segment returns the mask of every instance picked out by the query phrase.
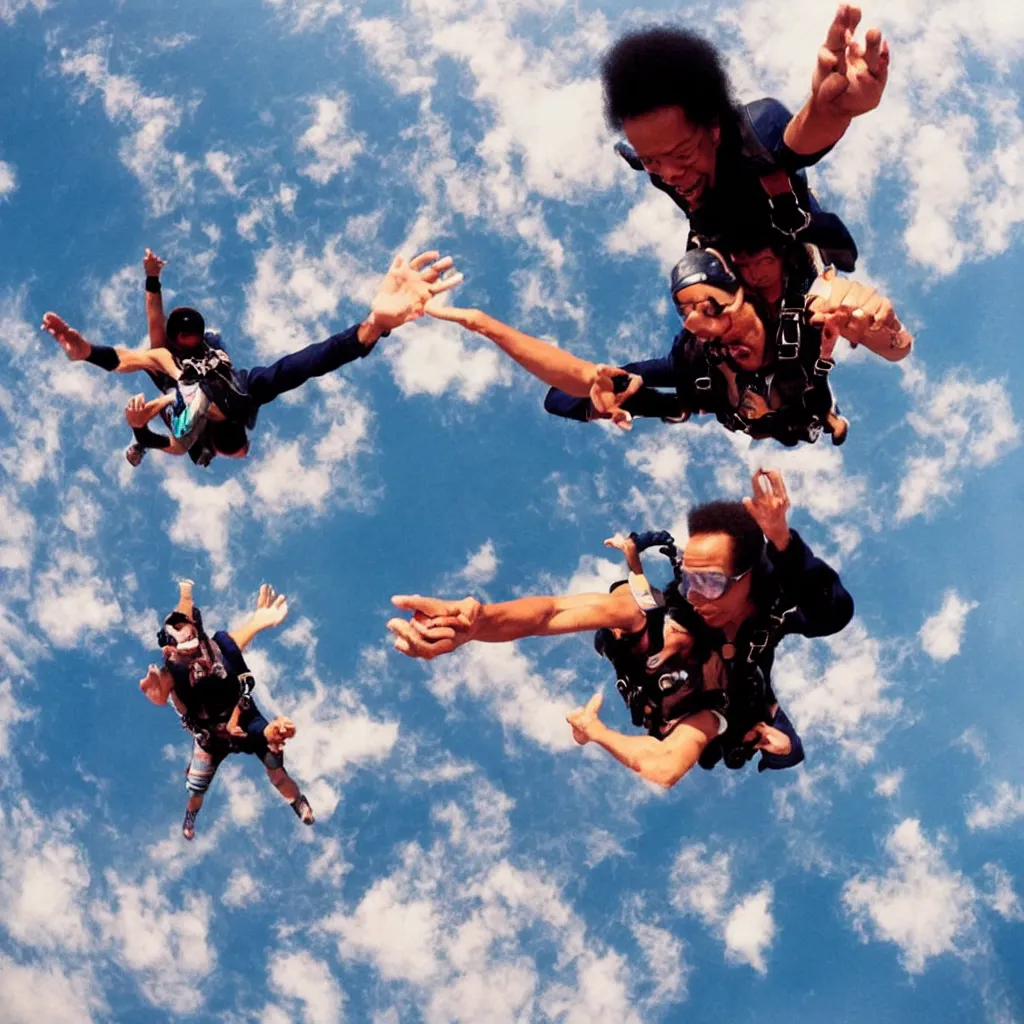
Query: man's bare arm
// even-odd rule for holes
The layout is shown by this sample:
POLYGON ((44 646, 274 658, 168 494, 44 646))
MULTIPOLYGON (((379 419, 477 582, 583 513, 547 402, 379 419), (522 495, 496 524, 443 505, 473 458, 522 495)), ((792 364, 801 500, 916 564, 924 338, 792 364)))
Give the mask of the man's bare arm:
POLYGON ((627 588, 619 588, 613 594, 597 593, 562 596, 527 597, 503 603, 484 605, 470 598, 459 601, 448 601, 416 595, 399 595, 392 599, 395 606, 414 613, 410 620, 396 618, 389 621, 387 627, 396 637, 395 648, 408 656, 429 659, 451 651, 472 640, 497 643, 533 636, 546 636, 593 630, 605 627, 634 632, 644 627, 645 617, 627 588))
POLYGON ((287 598, 283 595, 277 595, 270 584, 263 584, 259 591, 256 610, 241 626, 230 631, 229 635, 241 651, 245 650, 258 634, 264 630, 278 626, 284 621, 288 613, 287 598))
POLYGON ((680 723, 663 741, 650 736, 634 736, 623 734, 605 725, 598 716, 603 700, 602 693, 597 693, 588 703, 567 715, 575 739, 580 745, 593 741, 610 753, 614 758, 646 780, 669 789, 686 775, 697 762, 706 745, 719 734, 719 720, 709 711, 702 711, 680 723))
POLYGON ((597 364, 576 356, 556 346, 518 330, 477 309, 465 309, 428 304, 427 312, 435 318, 454 322, 473 332, 488 338, 529 373, 545 383, 576 397, 588 397, 596 378, 597 364))
POLYGON ((146 286, 145 303, 150 349, 158 349, 166 347, 166 319, 164 314, 160 284, 160 274, 166 262, 150 250, 146 249, 143 261, 146 277, 146 286))

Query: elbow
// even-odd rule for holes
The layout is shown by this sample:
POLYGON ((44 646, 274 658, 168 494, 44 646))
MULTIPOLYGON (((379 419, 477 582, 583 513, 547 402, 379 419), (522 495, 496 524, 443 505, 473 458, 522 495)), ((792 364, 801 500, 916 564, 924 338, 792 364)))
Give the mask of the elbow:
POLYGON ((645 780, 667 791, 671 789, 685 776, 687 769, 664 759, 660 757, 641 758, 633 767, 635 772, 645 780))

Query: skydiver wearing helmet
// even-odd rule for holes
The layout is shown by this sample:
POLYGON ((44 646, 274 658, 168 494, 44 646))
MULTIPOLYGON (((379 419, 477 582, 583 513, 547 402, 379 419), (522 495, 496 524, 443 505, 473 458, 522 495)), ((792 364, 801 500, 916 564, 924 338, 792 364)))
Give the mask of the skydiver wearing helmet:
POLYGON ((195 834, 195 820, 218 767, 232 753, 251 753, 261 760, 271 782, 305 825, 312 825, 315 819, 308 801, 284 768, 283 753, 284 743, 296 734, 294 723, 284 716, 268 722, 250 695, 253 681, 242 654, 258 633, 283 623, 288 610, 286 598, 265 584, 260 588, 255 611, 245 623, 230 632, 219 631, 211 638, 205 633, 199 609, 194 606, 191 580, 179 583, 179 603, 165 621, 157 636, 164 655, 162 666, 152 665, 138 685, 148 700, 161 707, 171 701, 193 739, 193 750, 186 773, 186 787, 189 797, 182 826, 183 837, 191 842, 195 834))
POLYGON ((690 31, 672 26, 653 26, 632 31, 614 44, 601 63, 606 118, 612 130, 624 132, 628 142, 615 148, 635 170, 647 172, 653 185, 668 194, 689 219, 690 232, 704 245, 720 246, 723 238, 750 230, 760 235, 769 232, 782 244, 813 244, 821 250, 824 261, 850 273, 854 268, 858 249, 840 218, 822 209, 808 187, 804 169, 819 162, 843 136, 852 120, 879 105, 887 80, 890 53, 879 29, 868 29, 863 46, 854 39, 861 16, 860 9, 843 3, 837 10, 818 55, 809 98, 794 117, 778 100, 766 98, 744 105, 736 104, 720 54, 709 41, 690 31))
POLYGON ((713 413, 727 429, 745 432, 756 438, 771 437, 789 446, 816 439, 824 429, 839 444, 845 440, 848 425, 835 409, 829 381, 835 344, 840 335, 893 361, 905 357, 913 340, 896 317, 889 302, 868 286, 836 276, 830 269, 818 275, 810 254, 755 245, 752 251, 735 242, 745 272, 755 286, 745 286, 726 260, 714 250, 690 249, 672 271, 671 294, 685 325, 673 342, 669 355, 615 367, 591 362, 505 324, 479 310, 442 306, 437 300, 427 304, 426 313, 450 321, 489 338, 530 373, 551 386, 544 405, 551 414, 581 421, 605 418, 629 430, 634 416, 655 417, 678 423, 697 413, 713 413))
POLYGON ((651 729, 650 736, 630 736, 609 728, 600 719, 601 694, 566 716, 578 743, 595 742, 648 781, 670 788, 696 764, 711 768, 720 758, 730 767, 742 767, 759 749, 772 760, 771 767, 785 767, 803 757, 797 736, 779 710, 770 681, 776 645, 787 635, 828 636, 843 630, 853 616, 853 602, 834 570, 815 556, 788 523, 789 500, 780 472, 759 470, 753 477, 753 496, 738 502, 715 502, 693 508, 688 515, 689 537, 680 560, 678 586, 666 592, 666 606, 676 609, 663 617, 660 637, 645 581, 604 594, 522 598, 501 604, 483 605, 471 598, 449 601, 416 595, 394 597, 396 606, 412 613, 411 618, 388 621, 398 651, 412 657, 432 659, 471 641, 498 643, 525 637, 608 629, 598 640, 607 656, 640 661, 640 671, 626 670, 624 691, 639 690, 629 702, 635 720, 651 729), (670 685, 662 689, 661 679, 668 674, 670 685))
POLYGON ((461 282, 461 276, 450 272, 454 261, 435 252, 424 252, 408 262, 396 256, 363 321, 324 341, 278 359, 271 365, 239 371, 219 346, 219 336, 206 332, 204 319, 198 311, 184 306, 171 311, 162 330, 159 271, 164 263, 147 250, 147 312, 152 347, 139 351, 91 344, 53 312, 45 313, 42 328, 54 336, 72 361, 88 361, 109 372, 148 372, 164 394, 148 403, 143 394, 132 397, 125 411, 137 442, 126 453, 132 465, 138 465, 143 450, 153 448, 175 455, 189 454, 193 461, 205 467, 217 454, 243 458, 249 450, 248 431, 254 426, 259 409, 286 392, 368 354, 380 338, 406 323, 422 316, 428 300, 461 282), (151 431, 148 423, 161 416, 171 431, 169 436, 151 431))

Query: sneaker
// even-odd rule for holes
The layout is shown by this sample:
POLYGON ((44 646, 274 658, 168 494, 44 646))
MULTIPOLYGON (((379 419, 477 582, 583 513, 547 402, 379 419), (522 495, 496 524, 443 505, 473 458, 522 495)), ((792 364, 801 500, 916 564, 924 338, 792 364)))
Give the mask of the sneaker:
POLYGON ((314 824, 315 818, 311 807, 307 799, 304 794, 301 794, 290 804, 296 814, 305 825, 310 826, 314 824))
POLYGON ((127 460, 132 467, 137 467, 141 464, 146 453, 146 449, 137 443, 133 443, 126 449, 125 454, 127 460))
POLYGON ((198 811, 186 810, 182 826, 182 834, 186 841, 193 841, 195 834, 195 822, 198 811))

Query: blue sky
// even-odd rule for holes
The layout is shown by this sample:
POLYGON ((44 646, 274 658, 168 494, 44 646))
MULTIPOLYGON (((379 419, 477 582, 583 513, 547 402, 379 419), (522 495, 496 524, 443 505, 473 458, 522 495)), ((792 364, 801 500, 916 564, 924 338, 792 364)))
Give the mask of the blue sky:
POLYGON ((0 83, 6 101, 0 147, 0 562, 6 583, 0 603, 0 1018, 6 1021, 561 1021, 872 1021, 1022 1021, 1024 768, 1016 754, 1022 717, 1020 381, 1010 358, 1022 316, 1024 14, 999 0, 902 1, 865 14, 890 37, 894 65, 886 98, 814 173, 814 185, 857 231, 864 275, 889 293, 918 337, 913 357, 897 367, 846 351, 833 383, 853 427, 847 445, 786 451, 725 434, 716 424, 639 423, 630 435, 551 419, 540 406, 544 389, 450 323, 410 324, 364 360, 264 411, 246 464, 221 459, 205 472, 154 455, 132 472, 121 410, 135 383, 67 362, 36 324, 52 308, 98 340, 133 345, 144 335, 141 254, 147 245, 167 257, 166 298, 201 307, 240 364, 261 362, 357 322, 392 255, 432 245, 455 255, 467 280, 454 297, 585 354, 609 360, 664 352, 676 329, 665 274, 686 243, 681 215, 615 157, 601 118, 596 59, 624 25, 670 17, 701 25, 724 47, 739 95, 801 103, 831 8, 814 0, 657 8, 482 0, 349 5, 333 0, 181 6, 0 0, 0 83), (605 585, 619 573, 601 542, 618 528, 682 527, 688 502, 741 493, 760 464, 782 467, 794 498, 793 525, 839 567, 858 605, 854 625, 832 641, 786 641, 775 685, 806 741, 807 764, 788 774, 696 773, 667 795, 653 791, 597 750, 575 748, 562 715, 603 686, 609 722, 629 721, 586 637, 466 649, 424 667, 392 653, 384 629, 391 593, 415 591, 490 597, 605 585), (193 576, 208 624, 237 623, 264 580, 290 596, 287 626, 261 638, 252 657, 261 705, 299 723, 286 760, 318 811, 317 827, 305 831, 249 758, 221 769, 189 846, 179 837, 188 739, 171 712, 151 707, 135 689, 179 576, 193 576))

